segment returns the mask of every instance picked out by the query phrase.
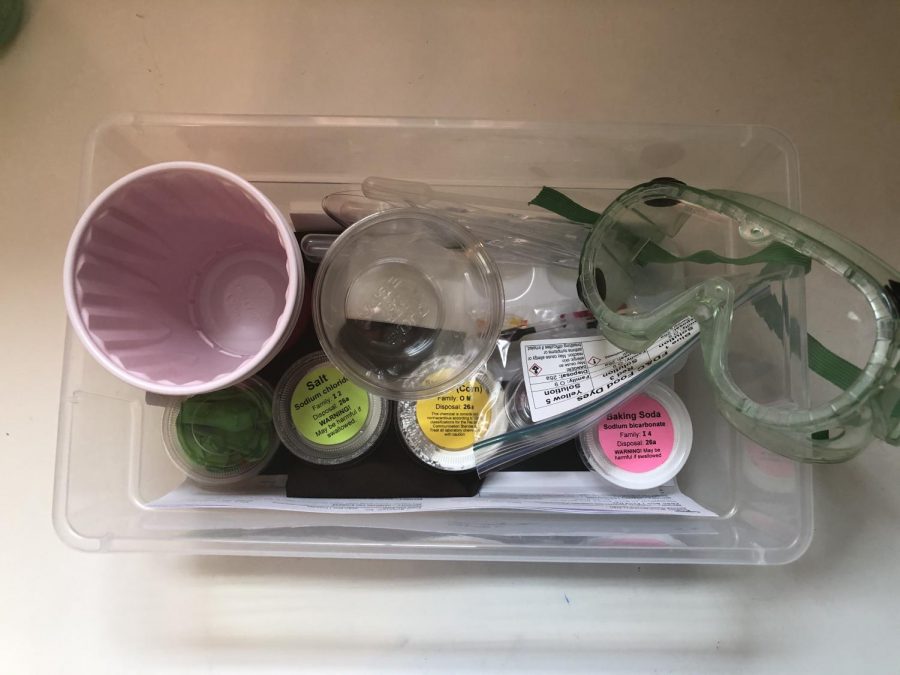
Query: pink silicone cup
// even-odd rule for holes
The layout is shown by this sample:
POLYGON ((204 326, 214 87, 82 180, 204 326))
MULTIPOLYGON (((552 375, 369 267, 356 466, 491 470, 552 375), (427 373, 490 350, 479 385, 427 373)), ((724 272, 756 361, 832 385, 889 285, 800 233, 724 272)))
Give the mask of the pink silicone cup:
POLYGON ((281 349, 297 319, 304 289, 302 262, 293 230, 279 210, 249 182, 224 169, 196 162, 172 162, 145 167, 116 181, 96 198, 78 221, 65 258, 64 287, 67 310, 72 326, 89 352, 114 375, 139 388, 168 395, 190 395, 227 387, 256 373, 281 349))

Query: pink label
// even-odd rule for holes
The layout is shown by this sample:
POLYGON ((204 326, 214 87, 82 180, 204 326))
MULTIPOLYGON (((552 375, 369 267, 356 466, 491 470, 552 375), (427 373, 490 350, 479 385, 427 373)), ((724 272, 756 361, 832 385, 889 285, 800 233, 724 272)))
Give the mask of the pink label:
POLYGON ((674 431, 672 421, 666 409, 654 399, 644 394, 640 394, 624 405, 604 417, 598 428, 598 438, 600 445, 608 459, 615 465, 624 470, 636 473, 648 472, 662 465, 670 456, 674 443, 674 431))

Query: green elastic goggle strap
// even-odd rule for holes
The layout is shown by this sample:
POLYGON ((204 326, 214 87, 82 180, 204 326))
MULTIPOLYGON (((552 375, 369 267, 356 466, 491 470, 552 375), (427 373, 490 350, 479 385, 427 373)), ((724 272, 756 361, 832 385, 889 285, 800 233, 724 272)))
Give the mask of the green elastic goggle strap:
POLYGON ((710 250, 702 250, 686 256, 677 256, 662 248, 653 242, 649 240, 639 253, 635 261, 641 266, 653 263, 665 263, 688 262, 703 264, 712 264, 721 263, 737 265, 748 265, 761 263, 787 265, 796 265, 802 267, 807 274, 811 268, 811 259, 786 245, 777 242, 771 244, 751 255, 739 258, 731 258, 720 255, 710 250))
MULTIPOLYGON (((807 335, 808 367, 813 371, 840 389, 845 390, 849 388, 861 373, 861 369, 832 352, 812 335, 807 335)), ((773 295, 767 295, 753 301, 754 308, 770 329, 780 338, 782 337, 782 322, 778 319, 781 315, 781 306, 773 295)), ((828 440, 828 430, 823 430, 810 435, 815 440, 828 440)), ((893 419, 900 418, 900 402, 899 400, 888 415, 893 419)))
MULTIPOLYGON (((748 265, 760 263, 801 266, 807 274, 811 267, 811 258, 781 243, 773 243, 751 255, 740 258, 727 258, 707 249, 685 256, 676 256, 649 240, 639 253, 635 261, 638 264, 689 262, 704 264, 723 263, 737 265, 748 265)), ((813 336, 807 335, 808 365, 811 370, 840 389, 845 390, 860 376, 861 369, 830 351, 813 336)), ((574 222, 591 225, 598 221, 602 215, 578 204, 554 188, 544 187, 529 204, 538 206, 574 222)), ((782 312, 774 296, 767 296, 760 301, 753 302, 757 311, 771 329, 781 338, 781 323, 776 319, 782 312)), ((828 440, 828 431, 824 430, 811 435, 817 440, 828 440)), ((899 416, 900 410, 894 410, 899 416)))
MULTIPOLYGON (((715 264, 720 263, 738 265, 749 265, 761 263, 768 263, 800 266, 808 273, 811 267, 811 261, 809 257, 781 243, 773 243, 751 255, 739 258, 731 258, 720 255, 710 250, 702 250, 686 256, 677 256, 648 240, 639 253, 635 262, 640 265, 659 263, 691 262, 701 264, 715 264)), ((591 225, 597 222, 602 215, 578 204, 565 195, 552 188, 544 187, 541 191, 529 204, 541 207, 574 222, 591 225)))

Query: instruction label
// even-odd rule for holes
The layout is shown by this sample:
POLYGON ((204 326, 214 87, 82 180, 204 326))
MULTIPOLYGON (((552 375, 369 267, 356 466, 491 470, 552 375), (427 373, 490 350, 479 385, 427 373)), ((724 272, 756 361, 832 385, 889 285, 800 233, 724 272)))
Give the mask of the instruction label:
POLYGON ((416 405, 416 419, 424 435, 433 443, 446 450, 462 450, 471 448, 474 443, 483 436, 490 425, 491 413, 489 406, 490 394, 484 384, 476 378, 436 397, 418 401, 416 405))
POLYGON ((645 394, 640 394, 613 412, 605 415, 597 427, 598 440, 604 454, 615 466, 633 473, 642 473, 654 470, 666 462, 670 456, 675 443, 674 425, 666 408, 657 400, 645 394))
POLYGON ((309 441, 322 445, 336 445, 352 439, 362 428, 369 414, 369 397, 364 390, 351 382, 333 366, 322 366, 307 373, 296 386, 291 399, 291 413, 293 422, 298 432, 309 441))
POLYGON ((621 350, 601 335, 561 339, 523 340, 521 344, 522 366, 532 421, 539 422, 572 410, 606 395, 625 384, 647 368, 666 359, 686 346, 699 335, 699 326, 694 318, 686 317, 664 333, 645 351, 634 353, 621 350))

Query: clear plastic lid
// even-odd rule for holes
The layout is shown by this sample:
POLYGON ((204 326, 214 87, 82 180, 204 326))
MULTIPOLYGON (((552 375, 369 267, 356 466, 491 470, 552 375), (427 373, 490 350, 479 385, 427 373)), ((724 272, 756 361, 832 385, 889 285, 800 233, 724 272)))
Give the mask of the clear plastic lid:
POLYGON ((304 461, 324 466, 337 466, 356 460, 373 447, 385 429, 389 416, 389 402, 366 391, 352 382, 331 363, 323 352, 315 352, 302 358, 287 370, 275 388, 273 411, 275 425, 278 435, 291 452, 304 461))
POLYGON ((221 390, 189 397, 171 399, 163 414, 163 438, 166 451, 172 461, 189 477, 199 483, 210 486, 234 483, 259 473, 271 459, 280 444, 272 422, 272 390, 263 380, 251 378, 234 386, 221 390))
POLYGON ((319 270, 313 293, 315 328, 325 354, 347 377, 374 394, 392 399, 411 400, 433 397, 464 382, 484 363, 495 346, 504 318, 503 286, 498 268, 483 248, 482 244, 462 226, 426 210, 398 209, 366 217, 343 232, 326 253, 319 270), (423 374, 423 366, 441 358, 441 372, 423 374))

